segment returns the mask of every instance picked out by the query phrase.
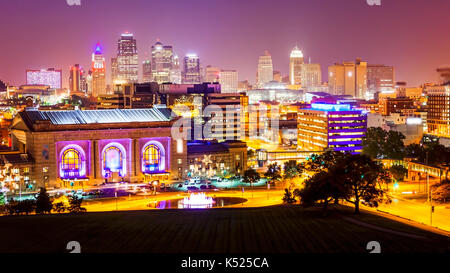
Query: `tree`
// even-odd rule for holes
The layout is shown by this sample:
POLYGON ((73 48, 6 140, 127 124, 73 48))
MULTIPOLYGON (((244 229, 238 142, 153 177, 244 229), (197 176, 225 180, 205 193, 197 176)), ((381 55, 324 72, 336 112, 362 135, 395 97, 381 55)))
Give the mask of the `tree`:
POLYGON ((27 199, 28 200, 24 200, 17 202, 12 202, 7 205, 7 209, 10 215, 16 214, 19 215, 24 213, 27 215, 35 210, 36 204, 35 200, 31 200, 27 199))
POLYGON ((285 192, 283 198, 282 197, 283 203, 290 204, 294 203, 296 202, 295 195, 290 189, 285 189, 285 192))
POLYGON ((431 187, 432 193, 432 197, 433 201, 442 202, 440 203, 445 203, 450 200, 450 180, 446 179, 439 183, 432 186, 431 187))
POLYGON ((249 183, 252 184, 259 181, 260 177, 259 173, 255 170, 251 168, 244 172, 243 180, 245 183, 249 183))
POLYGON ((402 133, 394 131, 386 131, 379 127, 369 127, 363 140, 363 153, 373 158, 380 159, 386 158, 400 160, 404 158, 405 153, 405 149, 403 141, 405 137, 402 133))
POLYGON ((382 202, 385 197, 384 192, 379 185, 378 181, 380 174, 384 172, 383 166, 366 155, 355 154, 357 155, 346 155, 344 159, 339 163, 335 165, 335 170, 333 175, 342 182, 348 193, 345 200, 355 205, 355 214, 359 213, 360 202, 363 201, 370 206, 377 207, 380 202, 382 202))
POLYGON ((315 154, 312 154, 308 159, 304 167, 307 171, 316 172, 323 170, 327 170, 341 160, 342 160, 345 154, 343 152, 331 150, 326 150, 325 152, 319 155, 315 154))
POLYGON ((65 212, 67 208, 63 202, 58 202, 54 204, 54 209, 57 213, 61 213, 65 212))
POLYGON ((51 213, 51 211, 53 207, 52 201, 51 201, 49 196, 47 192, 46 191, 45 187, 41 187, 40 190, 39 194, 36 200, 36 213, 40 214, 43 213, 51 213))
POLYGON ((69 204, 68 211, 71 213, 78 213, 86 211, 86 209, 82 207, 81 206, 83 199, 75 195, 74 195, 69 198, 69 204))
POLYGON ((276 182, 280 180, 281 180, 281 168, 277 163, 273 163, 273 164, 268 165, 267 170, 264 175, 265 177, 269 179, 270 182, 276 182))
POLYGON ((399 181, 403 181, 403 180, 405 176, 408 172, 408 171, 404 166, 400 165, 392 165, 389 169, 389 171, 392 175, 395 180, 399 181))
POLYGON ((284 163, 284 178, 287 179, 292 179, 301 175, 303 171, 303 168, 301 164, 294 160, 290 160, 284 163))
POLYGON ((297 196, 299 196, 301 203, 304 207, 309 207, 318 202, 323 203, 323 211, 325 215, 330 202, 340 200, 338 199, 343 199, 349 195, 348 189, 335 173, 335 168, 331 166, 329 171, 321 171, 316 173, 305 181, 305 185, 303 189, 297 191, 297 196))

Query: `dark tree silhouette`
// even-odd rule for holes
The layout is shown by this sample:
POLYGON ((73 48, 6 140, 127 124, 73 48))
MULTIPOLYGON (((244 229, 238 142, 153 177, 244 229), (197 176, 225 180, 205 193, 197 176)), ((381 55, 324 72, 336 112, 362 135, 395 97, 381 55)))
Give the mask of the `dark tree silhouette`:
POLYGON ((47 213, 51 213, 51 211, 53 207, 52 201, 51 201, 49 196, 45 188, 46 187, 41 187, 40 190, 39 194, 36 200, 36 213, 38 214, 47 213))

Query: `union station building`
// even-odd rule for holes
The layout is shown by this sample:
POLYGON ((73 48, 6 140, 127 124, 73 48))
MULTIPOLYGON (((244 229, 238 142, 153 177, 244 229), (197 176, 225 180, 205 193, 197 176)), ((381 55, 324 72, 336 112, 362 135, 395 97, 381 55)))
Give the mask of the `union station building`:
POLYGON ((28 109, 19 113, 14 119, 10 128, 13 149, 29 155, 33 160, 33 165, 29 174, 31 180, 36 182, 38 187, 46 186, 50 188, 90 186, 97 185, 107 182, 131 182, 172 181, 185 179, 187 174, 187 147, 186 140, 171 138, 171 127, 177 118, 170 109, 158 105, 152 108, 142 109, 84 110, 56 111, 41 111, 34 109, 28 109))

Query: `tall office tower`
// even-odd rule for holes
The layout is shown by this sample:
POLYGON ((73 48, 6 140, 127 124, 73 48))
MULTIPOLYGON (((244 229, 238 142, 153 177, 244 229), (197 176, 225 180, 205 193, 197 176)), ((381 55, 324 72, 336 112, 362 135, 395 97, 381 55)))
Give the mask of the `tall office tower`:
POLYGON ((118 41, 117 64, 117 71, 116 78, 113 79, 113 83, 115 80, 119 81, 123 81, 127 82, 134 83, 138 82, 138 70, 139 72, 138 63, 138 54, 137 50, 136 41, 133 36, 133 34, 127 33, 121 35, 121 37, 118 41))
POLYGON ((430 86, 425 88, 425 93, 426 91, 428 99, 427 102, 427 121, 428 133, 438 136, 445 137, 450 137, 450 81, 447 85, 437 86, 430 86))
POLYGON ((172 71, 171 69, 170 81, 173 83, 177 84, 181 84, 182 82, 182 75, 179 58, 177 55, 174 55, 173 58, 172 71))
POLYGON ((88 91, 87 76, 85 73, 85 72, 81 67, 80 70, 80 91, 84 93, 86 93, 88 91))
POLYGON ((102 49, 99 43, 96 46, 94 53, 92 55, 92 64, 91 68, 92 72, 92 91, 91 95, 94 97, 98 97, 98 96, 106 93, 106 84, 105 63, 105 59, 103 55, 102 49))
POLYGON ((208 65, 207 67, 206 65, 205 72, 204 81, 207 82, 213 83, 215 82, 219 82, 220 74, 221 71, 219 67, 215 67, 208 65))
POLYGON ((327 148, 330 148, 336 151, 340 151, 349 152, 353 154, 362 152, 362 141, 367 129, 367 114, 360 110, 353 109, 349 104, 336 104, 312 103, 310 108, 298 109, 298 120, 297 124, 298 128, 297 149, 302 151, 319 152, 327 148))
POLYGON ((291 85, 301 85, 302 83, 302 64, 304 63, 303 54, 301 50, 299 50, 297 46, 291 51, 290 55, 289 70, 289 80, 291 85))
POLYGON ((439 74, 440 80, 440 84, 445 85, 450 85, 450 66, 443 66, 439 68, 438 67, 437 71, 439 74))
POLYGON ((200 62, 199 57, 195 54, 187 54, 185 58, 184 59, 184 77, 183 82, 192 84, 201 83, 200 62))
POLYGON ((171 82, 170 76, 172 68, 173 62, 173 50, 172 46, 165 46, 158 40, 152 47, 152 57, 151 61, 152 69, 152 77, 155 82, 160 83, 171 82))
POLYGON ((118 61, 116 57, 112 57, 114 58, 111 58, 111 81, 113 84, 116 80, 117 82, 118 66, 118 61))
POLYGON ((259 57, 257 73, 257 79, 256 81, 258 88, 262 88, 265 84, 273 80, 273 67, 272 60, 271 56, 267 50, 266 50, 263 55, 259 57))
POLYGON ((377 65, 372 65, 368 64, 367 67, 367 90, 370 97, 373 97, 375 93, 380 92, 386 91, 390 91, 395 89, 395 81, 394 68, 393 66, 377 65))
POLYGON ((328 84, 330 93, 337 95, 350 95, 356 98, 365 98, 367 95, 367 63, 357 59, 356 62, 344 62, 341 64, 337 63, 334 65, 328 67, 328 84))
POLYGON ((76 64, 70 68, 69 83, 69 87, 70 93, 80 92, 81 90, 81 68, 79 64, 76 64))
POLYGON ((143 76, 143 82, 151 82, 152 80, 152 71, 151 62, 150 60, 146 60, 142 62, 143 76))
POLYGON ((301 67, 301 71, 302 87, 304 87, 307 91, 311 91, 316 87, 321 86, 322 82, 322 75, 321 68, 320 64, 313 64, 309 63, 307 64, 302 64, 301 67))
POLYGON ((26 81, 28 85, 47 85, 51 88, 57 89, 61 89, 62 87, 62 71, 63 70, 59 69, 50 68, 46 70, 26 70, 26 81))
POLYGON ((278 82, 282 82, 282 75, 280 71, 274 71, 273 74, 273 80, 278 82))
POLYGON ((221 70, 220 72, 219 81, 221 88, 222 93, 237 93, 238 91, 238 72, 235 70, 221 70))

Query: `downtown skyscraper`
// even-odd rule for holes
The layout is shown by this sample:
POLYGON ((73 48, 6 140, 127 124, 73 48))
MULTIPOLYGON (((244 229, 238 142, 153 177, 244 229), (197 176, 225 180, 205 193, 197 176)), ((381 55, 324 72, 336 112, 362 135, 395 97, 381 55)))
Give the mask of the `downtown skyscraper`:
POLYGON ((356 62, 343 62, 342 64, 338 63, 328 67, 328 78, 329 80, 328 85, 330 93, 336 95, 350 95, 356 98, 364 98, 367 94, 367 62, 362 62, 361 59, 357 59, 356 62))
POLYGON ((187 54, 184 59, 184 67, 183 82, 185 83, 189 83, 194 84, 201 83, 202 79, 201 80, 200 62, 199 57, 195 54, 187 54))
POLYGON ((152 81, 159 83, 166 83, 172 80, 170 79, 173 63, 173 47, 164 45, 158 40, 151 48, 152 59, 151 57, 152 77, 152 81))
POLYGON ((99 97, 98 96, 106 93, 106 83, 105 62, 105 58, 104 58, 102 49, 100 44, 98 43, 96 46, 94 53, 92 55, 92 62, 91 66, 92 76, 92 81, 91 96, 95 97, 99 97))
POLYGON ((138 55, 136 41, 134 38, 133 34, 128 33, 124 33, 118 41, 118 47, 117 56, 116 60, 112 60, 112 78, 113 82, 118 81, 122 81, 132 83, 138 82, 138 70, 139 72, 138 63, 138 55))
POLYGON ((301 85, 302 83, 302 69, 304 61, 304 57, 302 52, 297 46, 291 51, 290 55, 289 66, 289 81, 291 85, 301 85))
POLYGON ((266 50, 263 55, 259 57, 258 63, 257 74, 257 79, 256 81, 258 88, 262 88, 265 84, 273 80, 273 67, 272 60, 271 56, 267 50, 266 50))

